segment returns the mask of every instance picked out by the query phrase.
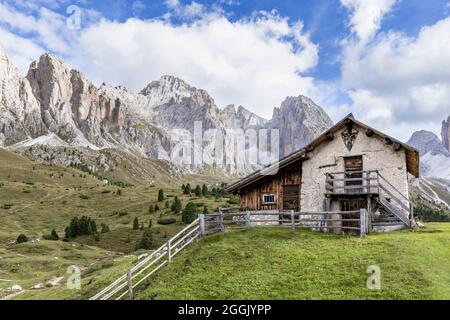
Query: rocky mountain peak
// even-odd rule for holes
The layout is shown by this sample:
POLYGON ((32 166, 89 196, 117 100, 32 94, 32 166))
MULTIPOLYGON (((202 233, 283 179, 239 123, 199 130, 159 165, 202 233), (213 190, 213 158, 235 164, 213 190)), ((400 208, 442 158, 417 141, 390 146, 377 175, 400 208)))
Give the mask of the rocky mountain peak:
POLYGON ((447 121, 444 120, 442 123, 441 136, 442 134, 442 141, 445 148, 450 152, 450 115, 447 119, 447 121))
POLYGON ((421 157, 430 152, 432 155, 443 154, 445 155, 448 154, 447 150, 445 149, 437 135, 429 131, 423 130, 414 132, 410 139, 409 139, 407 143, 415 148, 419 151, 421 157))
POLYGON ((422 131, 418 131, 413 134, 407 143, 417 149, 420 154, 420 172, 423 176, 443 178, 446 179, 450 179, 450 154, 436 134, 423 130, 422 131))
POLYGON ((186 102, 193 107, 209 105, 210 106, 215 106, 214 100, 212 98, 205 90, 195 88, 179 78, 170 75, 166 75, 161 77, 159 81, 154 81, 147 85, 140 93, 149 99, 149 106, 153 107, 166 104, 173 104, 178 105, 186 102))
POLYGON ((303 147, 324 131, 332 126, 333 122, 324 110, 310 99, 300 94, 298 97, 287 97, 283 102, 279 108, 274 108, 272 120, 271 119, 268 126, 273 129, 280 129, 280 140, 284 142, 280 148, 280 153, 283 157, 303 147))

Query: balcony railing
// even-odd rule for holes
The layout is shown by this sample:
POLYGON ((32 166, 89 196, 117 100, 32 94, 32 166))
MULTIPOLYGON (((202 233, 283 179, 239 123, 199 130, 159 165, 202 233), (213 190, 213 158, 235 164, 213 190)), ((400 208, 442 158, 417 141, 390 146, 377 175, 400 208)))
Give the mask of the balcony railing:
POLYGON ((342 172, 338 172, 326 173, 326 193, 329 195, 339 195, 346 194, 350 195, 361 194, 380 194, 380 177, 378 171, 374 170, 372 171, 360 171, 342 172))

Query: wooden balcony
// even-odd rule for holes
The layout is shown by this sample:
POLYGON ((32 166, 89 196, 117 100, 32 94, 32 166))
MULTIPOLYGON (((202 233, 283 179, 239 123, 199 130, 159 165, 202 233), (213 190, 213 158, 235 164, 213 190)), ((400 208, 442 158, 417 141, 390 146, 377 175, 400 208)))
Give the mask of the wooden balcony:
POLYGON ((359 171, 326 173, 326 195, 355 195, 380 194, 380 176, 377 170, 371 171, 359 171))

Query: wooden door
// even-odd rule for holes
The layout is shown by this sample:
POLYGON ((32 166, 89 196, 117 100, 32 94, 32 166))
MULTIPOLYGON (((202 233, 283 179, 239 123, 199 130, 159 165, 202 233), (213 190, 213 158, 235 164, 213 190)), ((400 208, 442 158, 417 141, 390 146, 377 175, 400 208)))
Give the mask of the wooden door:
POLYGON ((289 210, 299 211, 300 209, 300 186, 298 185, 284 185, 283 188, 283 209, 284 211, 289 210))
POLYGON ((362 193, 362 187, 358 188, 357 186, 362 186, 363 182, 362 177, 363 179, 363 161, 362 156, 355 156, 349 157, 344 158, 345 168, 345 179, 352 179, 349 181, 345 181, 345 186, 350 188, 346 188, 346 193, 355 194, 362 193))

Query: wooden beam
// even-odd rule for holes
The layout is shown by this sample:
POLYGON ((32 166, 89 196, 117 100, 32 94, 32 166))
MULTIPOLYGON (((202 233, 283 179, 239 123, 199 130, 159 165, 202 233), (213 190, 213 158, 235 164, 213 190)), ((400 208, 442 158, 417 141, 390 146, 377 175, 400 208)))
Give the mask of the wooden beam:
POLYGON ((333 140, 334 138, 334 133, 330 131, 326 133, 326 138, 329 140, 333 140))
POLYGON ((308 152, 312 152, 314 150, 314 146, 313 145, 309 145, 304 149, 308 152))
POLYGON ((366 131, 366 136, 371 137, 372 137, 374 133, 372 129, 368 128, 366 131))
POLYGON ((393 149, 394 151, 398 151, 401 150, 402 147, 400 143, 398 142, 394 142, 393 145, 393 149))
POLYGON ((393 142, 389 137, 386 137, 384 138, 385 144, 391 145, 390 144, 394 143, 393 142))
POLYGON ((353 125, 353 120, 349 118, 346 118, 344 121, 344 122, 347 126, 352 125, 353 125))

